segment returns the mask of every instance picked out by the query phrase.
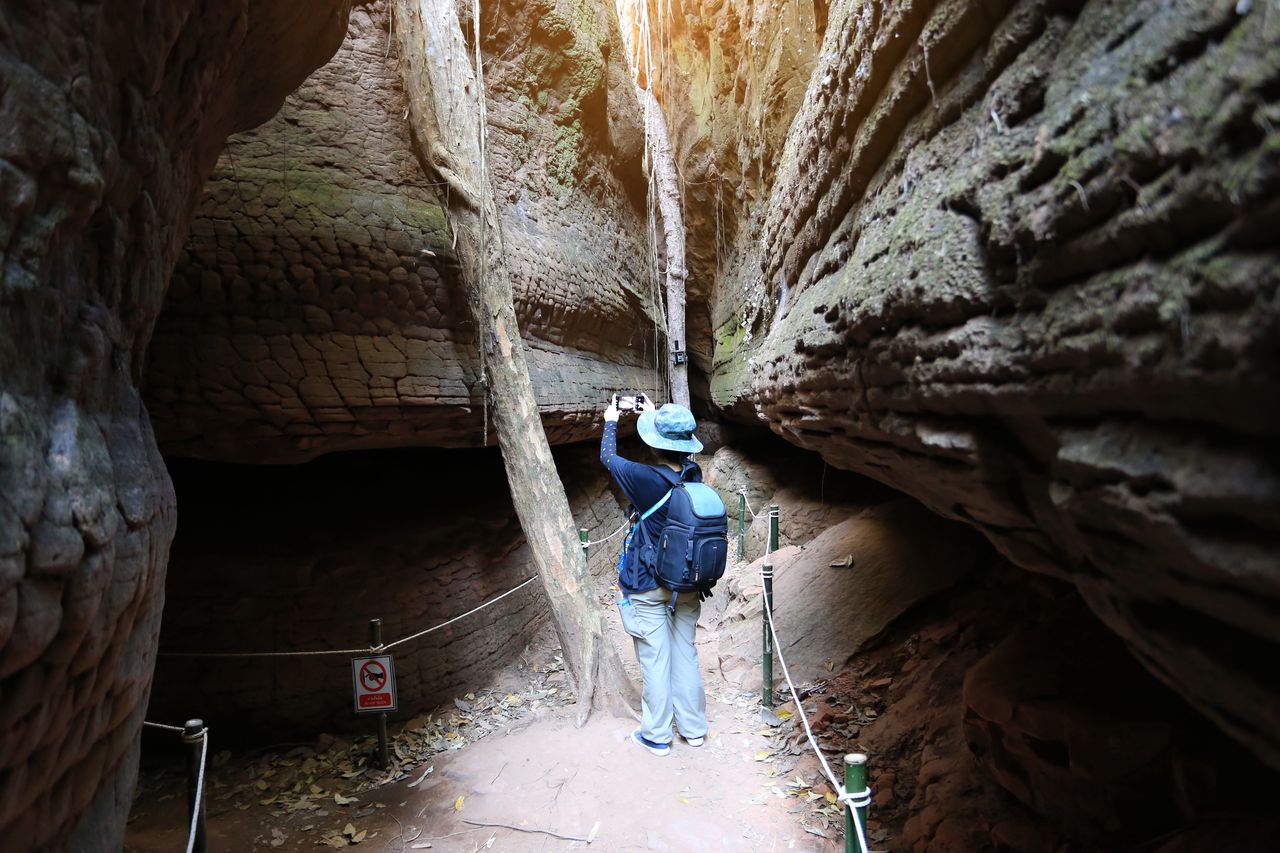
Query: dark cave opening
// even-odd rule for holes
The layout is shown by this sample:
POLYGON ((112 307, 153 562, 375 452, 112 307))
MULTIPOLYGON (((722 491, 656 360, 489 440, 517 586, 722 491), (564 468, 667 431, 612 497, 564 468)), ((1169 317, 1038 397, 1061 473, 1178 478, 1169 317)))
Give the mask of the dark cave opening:
MULTIPOLYGON (((167 460, 179 501, 181 519, 171 553, 151 713, 164 718, 202 717, 225 737, 248 742, 313 739, 318 733, 362 726, 352 713, 349 655, 264 659, 168 657, 169 652, 237 652, 360 648, 368 643, 368 619, 381 618, 386 642, 440 622, 534 575, 530 556, 512 506, 499 454, 494 450, 388 450, 332 454, 304 464, 280 466, 235 465, 183 459, 167 460)), ((505 664, 547 619, 540 590, 534 585, 496 604, 485 620, 452 626, 426 638, 396 664, 402 707, 420 709, 442 700, 505 664)))

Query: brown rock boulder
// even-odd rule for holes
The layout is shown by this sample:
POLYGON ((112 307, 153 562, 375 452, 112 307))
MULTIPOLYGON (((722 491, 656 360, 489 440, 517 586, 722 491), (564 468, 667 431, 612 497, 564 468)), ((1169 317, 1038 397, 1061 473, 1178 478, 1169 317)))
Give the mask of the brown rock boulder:
POLYGON ((733 444, 718 448, 709 459, 700 459, 705 481, 719 492, 728 512, 731 539, 735 548, 739 515, 744 519, 744 552, 749 560, 766 552, 768 543, 770 505, 779 506, 778 524, 780 544, 805 544, 819 533, 867 507, 896 497, 895 493, 873 481, 838 469, 831 469, 814 454, 801 451, 770 436, 744 436, 733 444), (746 498, 745 505, 739 498, 743 492, 746 498))

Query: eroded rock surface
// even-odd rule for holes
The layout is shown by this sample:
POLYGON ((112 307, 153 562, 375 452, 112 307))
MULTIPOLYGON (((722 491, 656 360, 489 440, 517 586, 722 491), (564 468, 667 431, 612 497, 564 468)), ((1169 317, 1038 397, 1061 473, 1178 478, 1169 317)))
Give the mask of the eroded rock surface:
MULTIPOLYGON (((335 450, 378 447, 479 445, 485 437, 483 398, 472 328, 439 195, 444 189, 425 175, 413 152, 396 48, 389 42, 387 5, 379 0, 354 11, 346 41, 332 61, 312 76, 267 125, 233 138, 208 184, 156 332, 147 379, 147 396, 162 448, 168 453, 236 461, 297 461, 335 450)), ((504 235, 530 370, 551 442, 581 441, 597 429, 603 389, 655 390, 660 383, 654 369, 652 289, 647 264, 639 157, 643 141, 634 94, 622 67, 611 3, 591 2, 573 14, 553 4, 492 4, 484 19, 491 173, 501 205, 504 235)))
POLYGON ((169 544, 174 531, 174 498, 136 387, 145 351, 198 189, 228 134, 270 116, 285 94, 338 47, 347 10, 344 2, 297 4, 267 0, 210 3, 137 1, 98 4, 68 2, 6 3, 0 10, 0 441, 0 834, 6 849, 118 850, 136 771, 138 737, 150 686, 169 544))
POLYGON ((742 224, 715 303, 714 398, 737 417, 766 419, 776 432, 842 468, 863 472, 915 496, 940 514, 969 522, 1020 566, 1073 580, 1091 607, 1152 671, 1239 740, 1280 766, 1280 702, 1268 666, 1280 644, 1280 572, 1275 544, 1280 527, 1280 482, 1271 441, 1280 429, 1276 233, 1280 26, 1261 4, 1225 2, 883 2, 833 3, 827 33, 766 200, 742 224))

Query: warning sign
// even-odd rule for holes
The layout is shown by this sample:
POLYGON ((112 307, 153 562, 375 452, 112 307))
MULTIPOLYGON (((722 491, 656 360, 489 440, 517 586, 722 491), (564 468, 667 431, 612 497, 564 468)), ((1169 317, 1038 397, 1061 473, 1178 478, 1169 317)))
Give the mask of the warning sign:
POLYGON ((394 669, 391 655, 372 656, 352 659, 355 702, 355 713, 386 712, 397 711, 394 669))

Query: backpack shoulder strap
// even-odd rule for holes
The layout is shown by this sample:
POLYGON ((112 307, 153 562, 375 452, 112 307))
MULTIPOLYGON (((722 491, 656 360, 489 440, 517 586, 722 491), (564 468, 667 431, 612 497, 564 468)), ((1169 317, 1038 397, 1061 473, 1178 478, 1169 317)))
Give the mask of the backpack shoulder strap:
POLYGON ((667 491, 660 500, 640 516, 640 521, 642 522, 664 505, 670 498, 674 488, 674 486, 673 489, 667 491))
POLYGON ((681 475, 664 466, 652 466, 664 479, 671 484, 671 489, 668 490, 661 499, 640 516, 640 521, 643 521, 655 512, 669 500, 674 489, 681 485, 681 475))

